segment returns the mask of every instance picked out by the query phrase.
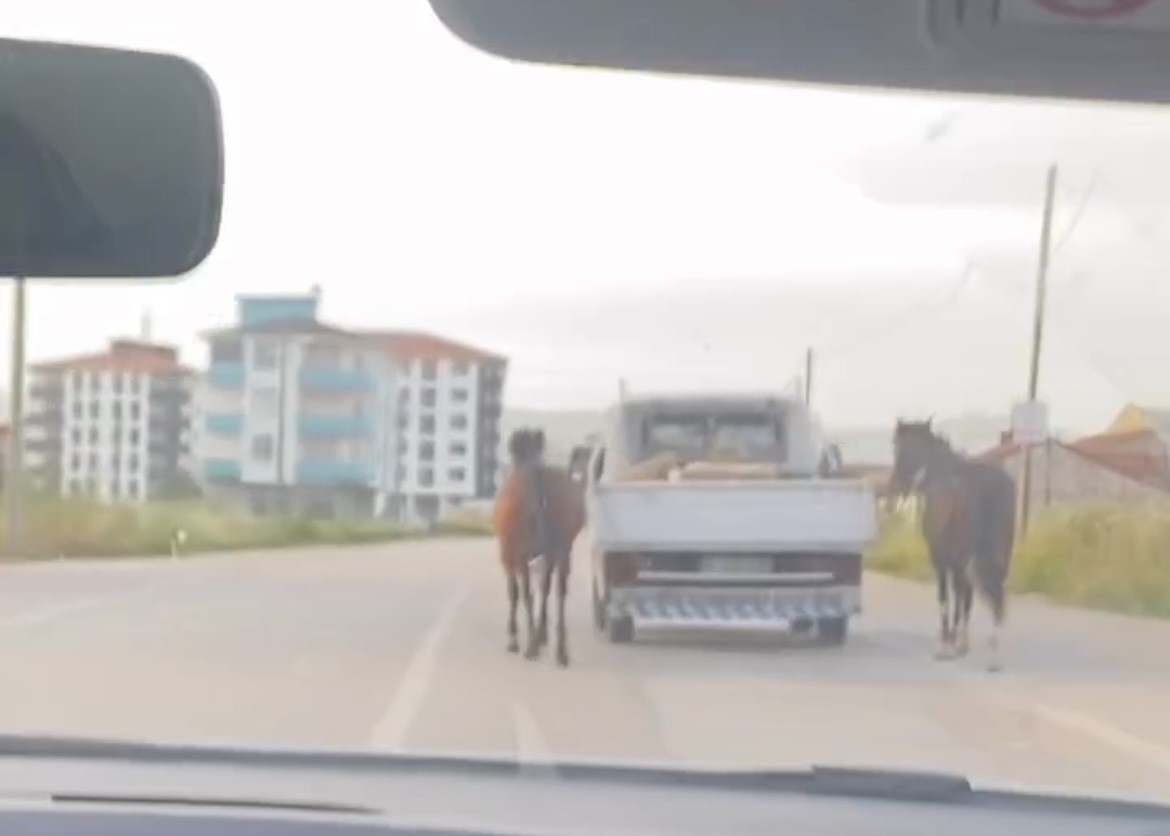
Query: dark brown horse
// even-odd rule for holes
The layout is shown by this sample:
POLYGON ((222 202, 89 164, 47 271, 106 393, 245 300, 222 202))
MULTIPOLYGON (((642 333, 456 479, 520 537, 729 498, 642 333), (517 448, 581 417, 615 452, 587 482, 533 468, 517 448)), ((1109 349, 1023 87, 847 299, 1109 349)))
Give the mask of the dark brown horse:
POLYGON ((969 625, 974 589, 988 602, 994 622, 990 643, 990 670, 998 670, 999 634, 1006 612, 1006 586, 1014 542, 1016 515, 1016 493, 1014 481, 1004 470, 990 463, 970 460, 953 450, 946 440, 934 433, 930 422, 898 422, 894 434, 895 462, 890 488, 895 495, 920 494, 923 498, 922 527, 937 581, 941 623, 937 658, 944 659, 965 655, 969 649, 969 625))
POLYGON ((536 659, 547 642, 548 626, 548 598, 555 578, 557 598, 557 635, 556 658, 559 665, 569 665, 565 620, 565 605, 568 589, 573 543, 583 527, 585 514, 582 490, 566 471, 544 464, 544 434, 541 430, 519 429, 508 440, 513 469, 496 498, 494 512, 495 531, 500 545, 500 556, 507 578, 509 609, 507 625, 508 651, 518 653, 517 612, 521 591, 524 599, 527 628, 526 658, 536 659), (535 616, 531 584, 531 568, 537 561, 540 568, 540 599, 539 616, 535 616))

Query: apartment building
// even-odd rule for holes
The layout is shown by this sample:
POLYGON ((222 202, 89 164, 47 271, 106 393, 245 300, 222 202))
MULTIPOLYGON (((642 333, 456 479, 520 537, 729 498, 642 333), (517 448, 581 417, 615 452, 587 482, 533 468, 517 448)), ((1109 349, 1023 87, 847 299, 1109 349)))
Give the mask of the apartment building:
POLYGON ((117 339, 103 352, 33 364, 30 368, 25 431, 25 465, 34 486, 65 496, 84 496, 110 502, 138 502, 165 495, 184 481, 191 466, 189 427, 194 372, 181 364, 176 348, 140 340, 117 339))
POLYGON ((319 293, 291 296, 239 297, 236 325, 207 332, 211 361, 201 392, 198 456, 205 485, 214 495, 259 513, 341 516, 370 515, 433 519, 470 497, 494 495, 502 388, 506 365, 502 358, 428 334, 344 329, 319 320, 319 293))

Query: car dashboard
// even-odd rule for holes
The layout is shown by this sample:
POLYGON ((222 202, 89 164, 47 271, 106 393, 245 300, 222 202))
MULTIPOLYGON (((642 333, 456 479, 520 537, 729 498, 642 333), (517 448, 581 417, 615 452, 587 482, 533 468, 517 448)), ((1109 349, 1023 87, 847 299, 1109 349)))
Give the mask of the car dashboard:
POLYGON ((975 790, 960 778, 846 770, 814 770, 796 773, 711 772, 598 764, 535 764, 456 757, 274 752, 58 743, 39 747, 0 745, 0 833, 8 835, 135 836, 165 832, 174 836, 233 836, 394 834, 556 836, 595 834, 773 834, 777 833, 866 834, 878 832, 945 832, 950 836, 984 836, 989 832, 1044 834, 1170 834, 1170 809, 1159 805, 975 790))

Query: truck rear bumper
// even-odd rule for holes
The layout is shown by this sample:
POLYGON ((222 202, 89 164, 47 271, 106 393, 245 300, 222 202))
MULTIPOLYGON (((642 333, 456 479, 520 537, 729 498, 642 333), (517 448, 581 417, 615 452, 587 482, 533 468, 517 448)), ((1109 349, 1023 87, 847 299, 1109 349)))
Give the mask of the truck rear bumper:
POLYGON ((848 618, 861 612, 861 591, 859 586, 806 587, 746 587, 728 588, 637 585, 610 588, 607 604, 607 615, 611 618, 630 617, 637 627, 776 629, 812 625, 819 621, 848 618))

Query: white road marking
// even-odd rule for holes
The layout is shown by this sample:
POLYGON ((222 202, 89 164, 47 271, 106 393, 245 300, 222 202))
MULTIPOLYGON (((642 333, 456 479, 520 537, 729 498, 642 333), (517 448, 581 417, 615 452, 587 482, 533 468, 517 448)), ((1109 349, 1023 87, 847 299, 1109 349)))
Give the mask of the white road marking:
POLYGON ((515 702, 512 707, 512 717, 516 743, 516 757, 522 773, 536 775, 556 776, 556 768, 551 764, 556 760, 552 749, 541 731, 539 724, 525 706, 515 702))
POLYGON ((152 595, 164 587, 160 585, 147 587, 131 594, 110 598, 96 598, 76 600, 0 619, 0 628, 39 626, 72 614, 99 608, 121 606, 152 595))
POLYGON ((458 611, 470 592, 470 587, 463 587, 447 600, 429 631, 424 635, 404 669, 399 686, 387 708, 371 733, 370 746, 380 750, 401 750, 416 717, 421 709, 432 680, 442 642, 450 628, 458 611))
POLYGON ((1009 709, 1030 714, 1041 721, 1091 739, 1120 753, 1141 761, 1164 772, 1170 773, 1170 747, 1138 737, 1114 725, 1087 714, 1014 696, 1000 685, 989 682, 988 677, 997 677, 1002 674, 977 674, 964 670, 960 675, 968 679, 988 698, 1009 709))
POLYGON ((1163 745, 1139 738, 1113 725, 1081 713, 1046 705, 1033 705, 1032 709, 1038 717, 1047 722, 1092 738, 1112 748, 1170 774, 1170 748, 1163 745))

